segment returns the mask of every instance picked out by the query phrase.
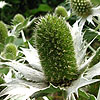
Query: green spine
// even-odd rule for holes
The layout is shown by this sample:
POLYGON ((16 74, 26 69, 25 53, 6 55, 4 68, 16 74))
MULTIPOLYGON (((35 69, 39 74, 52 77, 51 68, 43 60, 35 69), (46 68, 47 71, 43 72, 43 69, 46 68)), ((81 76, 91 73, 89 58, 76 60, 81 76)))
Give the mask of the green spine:
POLYGON ((91 0, 71 0, 71 5, 72 9, 78 16, 85 17, 89 16, 92 12, 92 8, 91 10, 92 6, 92 5, 90 1, 91 0))
POLYGON ((60 84, 60 85, 68 83, 77 78, 78 73, 77 72, 77 67, 75 55, 73 44, 72 37, 69 29, 66 22, 65 21, 62 17, 56 17, 58 16, 48 14, 40 20, 36 27, 36 34, 35 38, 36 42, 36 45, 40 59, 41 63, 42 66, 46 77, 48 82, 50 82, 56 85, 60 84))
POLYGON ((6 26, 1 20, 0 23, 0 43, 3 43, 4 45, 5 40, 8 36, 8 31, 6 26))
POLYGON ((16 58, 17 50, 16 46, 14 44, 10 43, 11 44, 7 44, 4 50, 3 54, 6 59, 12 59, 12 60, 16 58))
POLYGON ((66 9, 62 6, 58 6, 57 8, 56 6, 55 13, 57 16, 68 17, 68 15, 66 9))
POLYGON ((13 19, 13 24, 16 25, 25 21, 25 20, 24 16, 20 14, 16 14, 13 19))

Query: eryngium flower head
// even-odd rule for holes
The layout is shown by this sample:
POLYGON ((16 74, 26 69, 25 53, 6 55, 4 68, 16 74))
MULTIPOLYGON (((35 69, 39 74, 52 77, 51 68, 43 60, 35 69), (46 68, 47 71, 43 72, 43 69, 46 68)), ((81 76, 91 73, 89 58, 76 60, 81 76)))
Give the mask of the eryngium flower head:
POLYGON ((16 46, 14 44, 10 43, 11 44, 7 44, 4 51, 4 57, 7 59, 12 59, 12 60, 16 58, 17 50, 16 46))
POLYGON ((19 14, 16 14, 13 19, 13 23, 14 25, 24 22, 25 19, 23 15, 19 14))
POLYGON ((88 16, 92 13, 92 9, 90 8, 92 8, 92 4, 91 4, 90 0, 71 0, 71 6, 73 11, 79 16, 84 17, 84 18, 88 16))
POLYGON ((57 16, 67 17, 68 15, 66 9, 62 6, 58 6, 57 8, 56 6, 55 13, 57 16))
POLYGON ((36 37, 35 35, 36 41, 36 45, 40 59, 47 81, 53 83, 54 85, 58 85, 58 84, 62 85, 63 84, 70 83, 71 81, 76 79, 78 74, 77 71, 77 66, 76 61, 75 54, 74 50, 72 37, 68 26, 64 19, 62 17, 58 17, 54 15, 50 15, 48 14, 40 20, 36 27, 36 37))
POLYGON ((4 43, 5 40, 8 36, 8 31, 6 26, 1 20, 0 22, 0 43, 4 43))

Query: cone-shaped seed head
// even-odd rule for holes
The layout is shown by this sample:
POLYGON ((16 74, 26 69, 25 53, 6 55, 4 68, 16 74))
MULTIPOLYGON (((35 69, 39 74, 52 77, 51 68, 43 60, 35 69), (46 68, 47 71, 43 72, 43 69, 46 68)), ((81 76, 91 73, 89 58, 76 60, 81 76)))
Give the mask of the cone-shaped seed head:
POLYGON ((48 82, 50 82, 56 85, 59 85, 68 83, 77 78, 78 73, 77 72, 77 68, 75 55, 74 50, 73 44, 72 37, 70 33, 70 31, 67 25, 67 24, 63 18, 52 15, 47 15, 43 18, 41 18, 41 19, 37 25, 36 30, 36 44, 39 55, 44 72, 48 82))
POLYGON ((67 17, 68 15, 66 9, 62 6, 58 6, 57 8, 56 6, 55 13, 57 16, 67 17))
POLYGON ((85 17, 89 16, 92 12, 92 8, 91 10, 92 6, 92 5, 90 1, 91 0, 69 0, 71 1, 71 5, 72 9, 78 16, 85 17))
POLYGON ((8 31, 6 26, 1 20, 0 22, 0 43, 4 43, 5 40, 8 36, 8 31))
POLYGON ((16 58, 17 50, 17 49, 15 45, 10 43, 11 44, 7 44, 4 51, 4 57, 7 59, 12 59, 12 60, 16 58))
POLYGON ((16 14, 14 17, 13 22, 14 25, 24 22, 25 20, 24 16, 20 14, 16 14))

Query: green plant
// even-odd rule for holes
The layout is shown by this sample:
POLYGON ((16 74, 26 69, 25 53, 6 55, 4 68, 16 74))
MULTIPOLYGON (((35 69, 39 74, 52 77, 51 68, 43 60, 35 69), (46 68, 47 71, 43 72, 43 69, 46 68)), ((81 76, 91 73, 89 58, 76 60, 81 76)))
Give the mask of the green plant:
POLYGON ((70 0, 71 2, 71 6, 73 10, 74 12, 75 10, 75 12, 78 16, 85 17, 86 17, 92 13, 91 7, 92 9, 92 5, 90 1, 91 0, 70 0))
POLYGON ((74 49, 73 42, 69 27, 68 26, 64 19, 62 17, 58 17, 54 15, 46 15, 45 17, 41 18, 40 22, 38 22, 36 29, 36 45, 38 52, 40 56, 40 60, 45 73, 46 78, 47 76, 47 81, 48 81, 54 84, 66 84, 71 82, 69 81, 75 80, 78 75, 77 69, 77 65, 76 62, 74 49))
POLYGON ((8 30, 5 24, 1 21, 0 22, 0 43, 4 43, 6 38, 8 37, 8 30))
POLYGON ((12 59, 12 60, 16 58, 17 54, 17 49, 16 45, 15 45, 11 43, 10 43, 8 44, 7 44, 2 54, 3 57, 7 59, 12 59))
MULTIPOLYGON (((92 46, 94 41, 100 37, 97 36, 100 36, 99 30, 100 26, 99 19, 98 19, 92 16, 96 16, 100 15, 100 6, 94 8, 94 7, 90 6, 89 10, 90 8, 91 13, 88 13, 86 9, 88 4, 91 5, 90 1, 82 0, 74 0, 69 2, 78 2, 73 6, 78 6, 76 12, 79 10, 80 5, 83 5, 82 7, 81 12, 84 14, 82 14, 77 18, 75 23, 71 26, 68 22, 66 22, 70 20, 70 18, 66 19, 65 17, 59 16, 54 12, 53 14, 45 14, 47 15, 41 17, 35 18, 30 17, 25 19, 22 23, 18 23, 17 25, 11 24, 13 25, 8 25, 9 29, 9 36, 8 36, 4 45, 6 45, 4 49, 4 53, 3 56, 1 52, 0 57, 0 67, 2 67, 1 73, 0 75, 3 80, 5 83, 0 85, 1 86, 5 86, 7 87, 0 92, 0 97, 5 97, 2 99, 10 100, 14 99, 15 100, 25 100, 30 99, 28 100, 38 99, 36 100, 42 99, 46 100, 50 99, 51 100, 55 99, 60 100, 100 100, 100 91, 99 86, 100 76, 99 78, 100 72, 100 63, 99 59, 100 49, 98 48, 96 49, 92 46), (24 29, 27 30, 32 23, 35 23, 33 40, 32 41, 28 39, 25 38, 24 29), (84 39, 84 32, 88 33, 88 30, 91 34, 94 33, 96 34, 92 36, 87 39, 87 35, 84 39), (18 48, 18 53, 14 44, 16 44, 18 48), (5 72, 4 68, 8 68, 10 69, 5 72), (92 22, 90 23, 87 28, 87 25, 88 22, 92 22), (12 54, 15 56, 15 58, 13 59, 12 54), (16 51, 18 54, 16 58, 16 53, 16 51), (85 11, 83 7, 83 6, 85 6, 85 11), (89 21, 85 23, 87 19, 89 21), (19 40, 21 40, 21 43, 19 43, 19 40), (96 87, 96 92, 95 89, 92 88, 96 87), (93 21, 94 21, 96 22, 94 24, 93 21), (30 43, 34 41, 34 43, 30 43), (5 54, 9 54, 6 56, 5 54)), ((71 19, 74 14, 70 14, 71 19)), ((76 19, 75 15, 74 16, 76 19)))
POLYGON ((57 16, 68 17, 68 15, 66 9, 62 6, 58 6, 57 8, 56 6, 55 13, 57 16))
POLYGON ((20 14, 16 14, 13 19, 13 24, 16 25, 25 21, 25 20, 24 16, 20 14))

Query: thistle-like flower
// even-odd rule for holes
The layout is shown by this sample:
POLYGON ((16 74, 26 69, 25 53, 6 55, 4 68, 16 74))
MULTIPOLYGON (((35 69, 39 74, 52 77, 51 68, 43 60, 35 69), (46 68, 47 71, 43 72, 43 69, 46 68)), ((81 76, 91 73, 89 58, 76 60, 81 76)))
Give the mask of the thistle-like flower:
POLYGON ((66 9, 62 6, 58 6, 57 8, 56 6, 55 13, 57 16, 68 17, 68 15, 66 9))
POLYGON ((92 14, 92 8, 91 10, 92 6, 92 5, 90 1, 91 0, 71 0, 71 6, 73 11, 79 16, 83 17, 84 18, 92 14))
POLYGON ((0 22, 0 43, 4 43, 6 38, 8 37, 8 30, 5 24, 1 21, 0 22))
POLYGON ((46 18, 41 18, 40 22, 37 24, 36 31, 36 45, 38 52, 40 56, 39 55, 41 63, 41 64, 45 73, 46 78, 47 76, 47 81, 48 81, 54 84, 61 84, 65 83, 66 84, 71 82, 69 81, 75 80, 78 75, 77 69, 77 65, 75 55, 74 49, 73 42, 69 27, 68 26, 64 19, 60 17, 60 18, 56 16, 48 15, 44 17, 46 18))
POLYGON ((8 44, 7 44, 2 54, 3 57, 4 55, 4 58, 13 60, 14 59, 16 58, 17 52, 17 48, 14 44, 10 43, 8 44))
POLYGON ((16 25, 25 21, 25 20, 24 16, 20 14, 16 14, 13 19, 13 24, 16 25))
POLYGON ((44 17, 41 18, 37 24, 36 29, 35 40, 36 44, 36 48, 33 48, 31 44, 29 42, 29 49, 25 48, 21 48, 22 50, 23 51, 19 51, 25 55, 26 56, 21 59, 17 61, 15 60, 8 60, 1 57, 0 58, 6 61, 4 62, 0 62, 1 66, 5 65, 9 66, 10 70, 7 77, 7 75, 5 75, 5 84, 1 84, 1 86, 7 86, 2 92, 1 90, 0 96, 8 95, 5 100, 13 99, 18 100, 26 100, 31 98, 35 98, 37 95, 39 96, 48 94, 48 90, 50 92, 49 93, 61 91, 65 92, 66 96, 65 97, 69 100, 76 100, 74 95, 75 93, 77 97, 78 95, 78 89, 86 85, 100 81, 100 79, 93 79, 95 76, 100 75, 100 63, 98 63, 91 68, 89 69, 85 72, 85 70, 96 54, 95 52, 90 58, 86 60, 85 58, 86 54, 86 51, 89 46, 93 41, 94 40, 87 45, 86 46, 83 40, 83 36, 78 29, 78 22, 75 23, 73 28, 67 23, 65 22, 64 18, 49 14, 44 17), (15 73, 16 78, 12 78, 12 70, 14 74, 15 73), (28 61, 28 65, 23 62, 26 60, 28 61), (10 81, 7 80, 8 75, 10 77, 10 81), (75 27, 76 31, 73 31, 75 27))
POLYGON ((76 12, 74 13, 81 17, 80 21, 81 19, 80 26, 83 26, 85 24, 86 20, 94 25, 92 18, 94 16, 98 16, 100 13, 100 6, 96 7, 93 7, 93 6, 90 0, 70 0, 71 7, 73 11, 74 12, 76 12))

